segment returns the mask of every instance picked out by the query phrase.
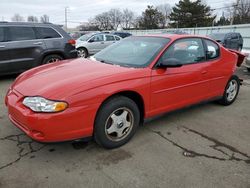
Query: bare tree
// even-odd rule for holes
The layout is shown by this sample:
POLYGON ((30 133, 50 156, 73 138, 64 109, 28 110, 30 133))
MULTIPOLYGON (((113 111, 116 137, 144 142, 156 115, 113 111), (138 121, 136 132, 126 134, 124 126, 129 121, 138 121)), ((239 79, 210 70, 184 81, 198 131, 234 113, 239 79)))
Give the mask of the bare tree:
POLYGON ((121 24, 122 20, 122 12, 118 9, 110 9, 112 10, 108 11, 108 15, 109 15, 111 30, 112 29, 116 30, 119 25, 121 24))
POLYGON ((109 14, 108 12, 106 12, 96 15, 93 22, 97 25, 100 30, 107 30, 111 29, 111 25, 110 21, 109 14))
POLYGON ((19 14, 16 14, 10 19, 14 22, 23 22, 24 21, 24 17, 19 14))
POLYGON ((135 14, 134 12, 129 10, 130 9, 125 9, 123 10, 122 21, 122 26, 126 29, 132 28, 130 27, 132 26, 135 19, 135 14))
POLYGON ((28 16, 27 21, 29 22, 33 22, 37 23, 38 22, 38 18, 35 16, 28 16))
POLYGON ((232 21, 233 19, 233 24, 243 24, 250 23, 250 0, 239 0, 238 4, 230 3, 232 4, 225 4, 226 9, 225 10, 225 14, 224 14, 226 18, 228 18, 232 21))
POLYGON ((49 16, 45 14, 42 16, 41 15, 40 22, 43 23, 49 23, 49 16))
POLYGON ((239 24, 243 24, 250 23, 250 0, 239 0, 238 6, 235 6, 236 11, 235 9, 236 16, 235 14, 235 20, 234 18, 235 22, 233 23, 239 24))
POLYGON ((159 5, 155 8, 159 9, 157 10, 163 14, 163 16, 160 20, 160 24, 163 29, 168 23, 169 22, 169 18, 168 18, 172 10, 170 5, 166 3, 167 4, 163 4, 159 5))
POLYGON ((111 9, 107 12, 104 12, 95 16, 95 18, 90 20, 89 22, 91 22, 91 25, 98 26, 99 30, 116 30, 120 24, 124 28, 128 29, 134 25, 135 16, 134 12, 131 11, 127 9, 121 11, 118 9, 111 9))

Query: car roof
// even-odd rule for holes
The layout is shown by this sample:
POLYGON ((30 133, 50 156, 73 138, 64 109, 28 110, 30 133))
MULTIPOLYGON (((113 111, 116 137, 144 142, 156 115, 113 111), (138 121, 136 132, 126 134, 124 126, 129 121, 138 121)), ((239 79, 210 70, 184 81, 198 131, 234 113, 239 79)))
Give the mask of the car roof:
POLYGON ((0 25, 5 26, 52 26, 55 24, 49 23, 42 23, 28 22, 0 22, 0 25))
POLYGON ((211 38, 204 36, 198 35, 182 34, 152 34, 148 35, 143 35, 141 36, 156 37, 168 38, 174 40, 175 40, 183 38, 203 38, 211 40, 211 38))

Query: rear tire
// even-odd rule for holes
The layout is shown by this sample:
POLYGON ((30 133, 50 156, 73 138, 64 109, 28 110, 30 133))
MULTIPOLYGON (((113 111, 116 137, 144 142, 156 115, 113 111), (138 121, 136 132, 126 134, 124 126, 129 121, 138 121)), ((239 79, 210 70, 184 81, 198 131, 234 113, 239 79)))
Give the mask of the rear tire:
POLYGON ((87 58, 88 57, 88 53, 87 49, 83 48, 78 48, 77 51, 78 57, 83 58, 87 58))
POLYGON ((247 68, 248 72, 250 72, 250 68, 247 68))
POLYGON ((223 96, 218 102, 223 105, 227 106, 232 104, 236 99, 238 95, 240 87, 240 81, 238 77, 234 75, 233 75, 228 82, 225 88, 225 90, 223 96))
POLYGON ((136 131, 139 125, 140 119, 140 113, 138 108, 135 102, 127 97, 121 96, 116 96, 106 101, 101 107, 96 117, 95 124, 94 137, 96 142, 100 145, 108 149, 116 148, 121 146, 128 142, 132 138, 136 131))
POLYGON ((51 55, 49 55, 44 58, 42 62, 42 65, 47 64, 53 63, 63 60, 63 57, 59 55, 53 54, 51 55))

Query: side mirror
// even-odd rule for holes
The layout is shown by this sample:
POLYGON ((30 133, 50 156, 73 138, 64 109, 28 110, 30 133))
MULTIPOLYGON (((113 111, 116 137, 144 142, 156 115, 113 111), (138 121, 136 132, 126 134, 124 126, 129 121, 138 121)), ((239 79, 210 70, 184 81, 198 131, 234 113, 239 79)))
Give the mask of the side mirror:
POLYGON ((92 43, 94 42, 94 39, 91 39, 87 42, 92 43))
POLYGON ((167 58, 169 59, 165 59, 156 67, 162 68, 166 68, 171 67, 169 68, 181 67, 182 65, 181 61, 175 58, 167 58))

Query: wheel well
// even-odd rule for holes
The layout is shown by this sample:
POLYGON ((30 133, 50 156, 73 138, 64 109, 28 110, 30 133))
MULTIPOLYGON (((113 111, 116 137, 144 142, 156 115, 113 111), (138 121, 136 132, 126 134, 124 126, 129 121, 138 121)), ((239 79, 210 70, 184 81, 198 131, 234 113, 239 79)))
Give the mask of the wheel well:
POLYGON ((112 95, 105 100, 101 105, 102 106, 105 102, 111 98, 118 96, 124 96, 131 99, 132 100, 136 103, 139 109, 140 113, 140 123, 143 123, 145 114, 145 107, 143 99, 141 95, 136 92, 132 91, 123 91, 112 95))
POLYGON ((65 58, 65 57, 63 53, 57 52, 52 52, 45 54, 42 59, 41 64, 47 56, 54 55, 58 55, 62 57, 64 60, 65 58))

